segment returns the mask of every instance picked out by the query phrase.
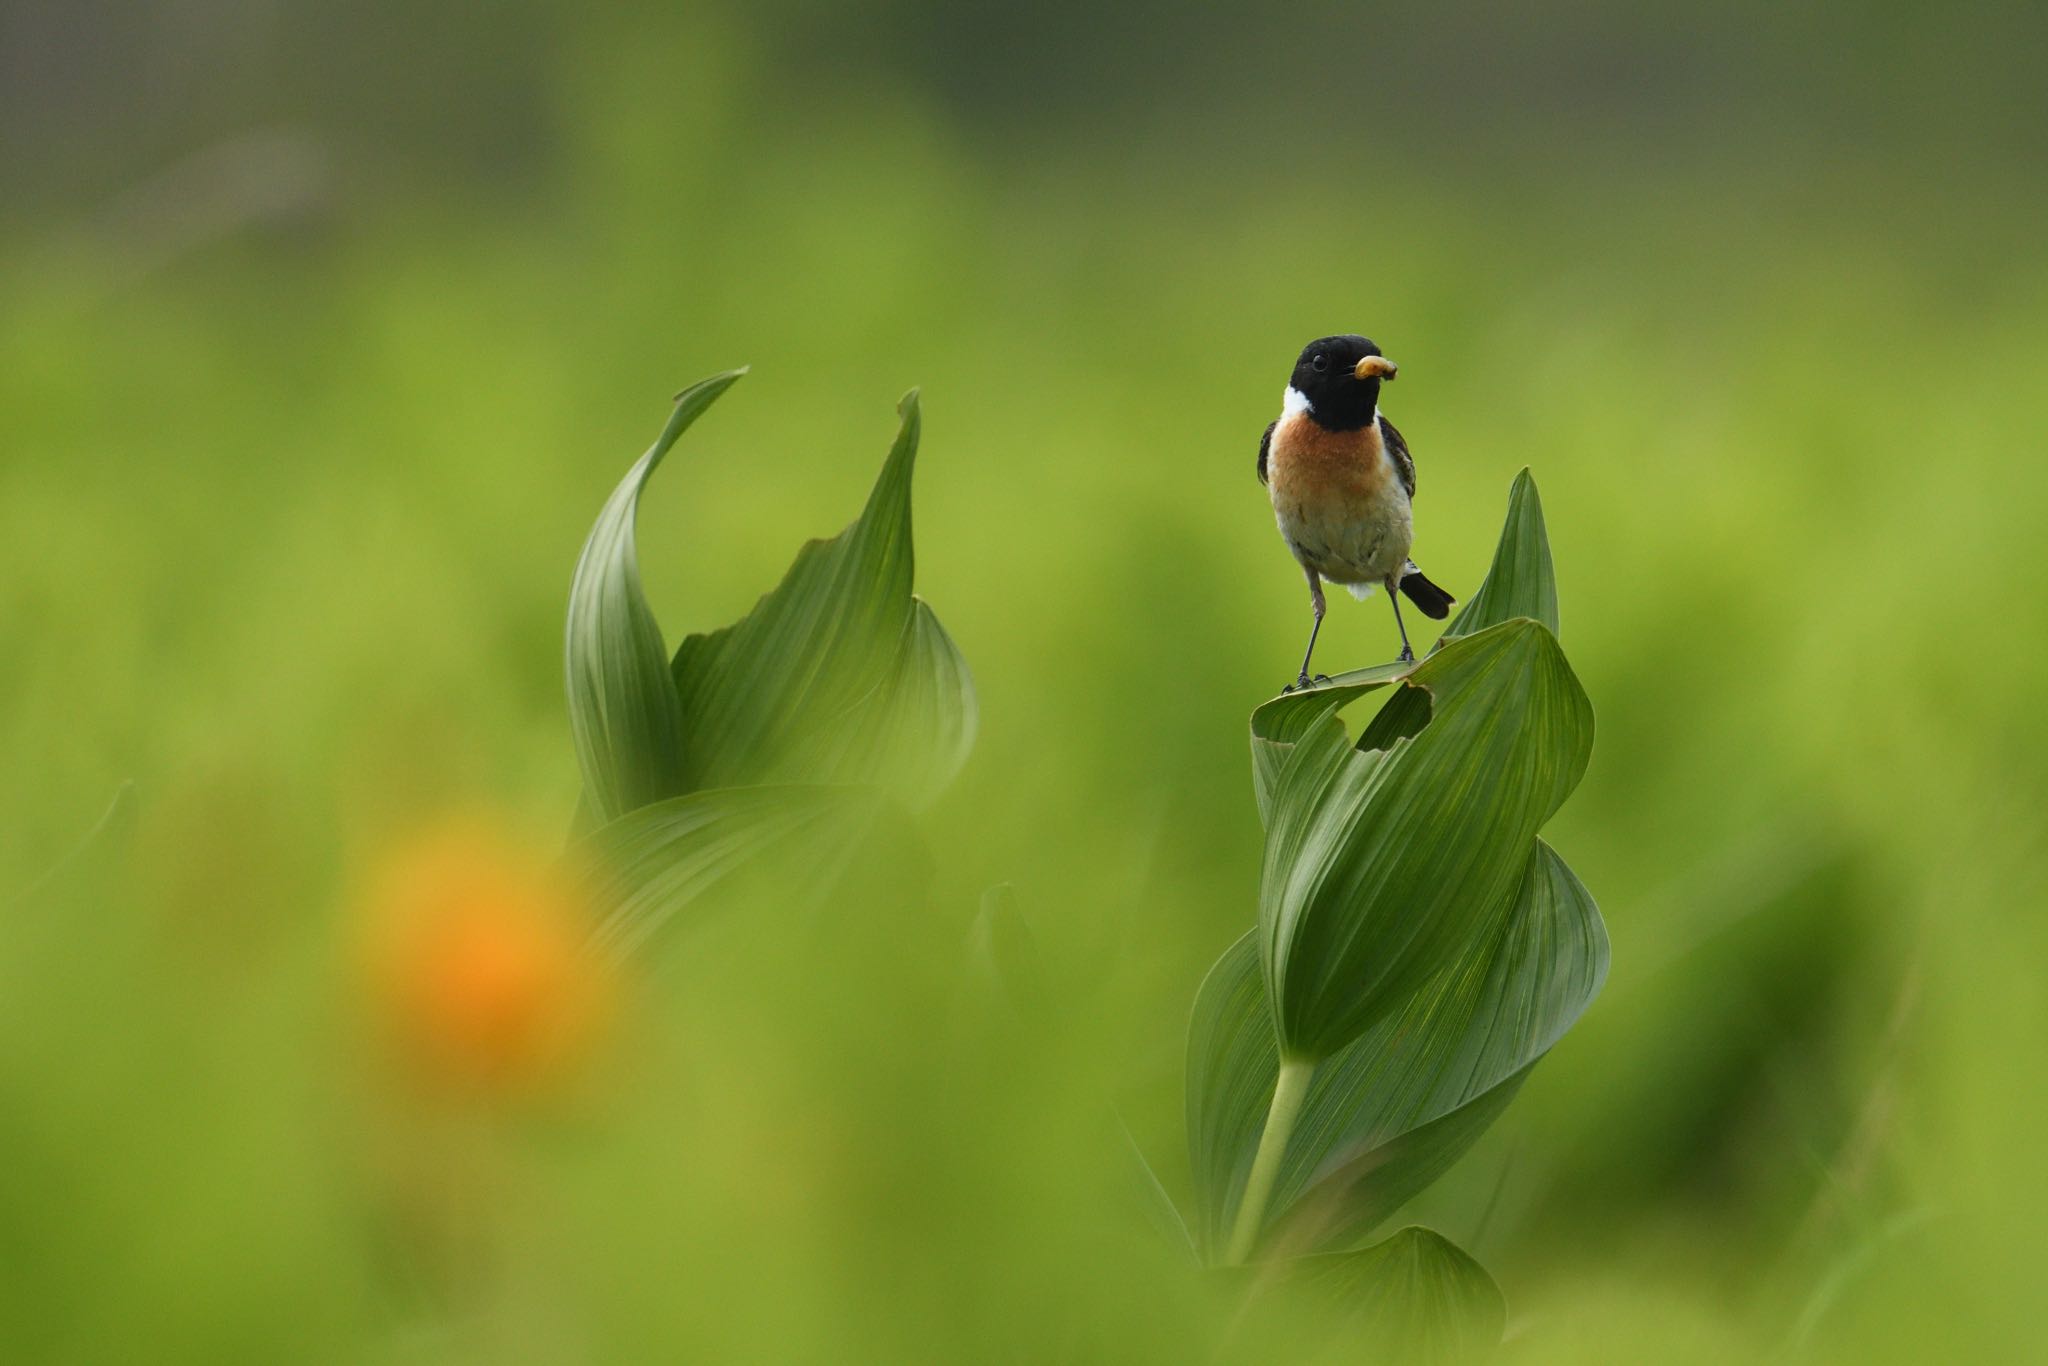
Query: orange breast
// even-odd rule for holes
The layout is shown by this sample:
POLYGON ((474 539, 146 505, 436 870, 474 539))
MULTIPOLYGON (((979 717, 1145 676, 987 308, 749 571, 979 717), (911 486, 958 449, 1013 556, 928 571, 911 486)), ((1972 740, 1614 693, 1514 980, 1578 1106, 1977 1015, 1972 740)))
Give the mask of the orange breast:
POLYGON ((1354 431, 1332 432, 1318 425, 1306 414, 1296 413, 1283 419, 1273 433, 1269 449, 1269 482, 1275 497, 1303 501, 1370 499, 1379 493, 1389 473, 1376 423, 1354 431))

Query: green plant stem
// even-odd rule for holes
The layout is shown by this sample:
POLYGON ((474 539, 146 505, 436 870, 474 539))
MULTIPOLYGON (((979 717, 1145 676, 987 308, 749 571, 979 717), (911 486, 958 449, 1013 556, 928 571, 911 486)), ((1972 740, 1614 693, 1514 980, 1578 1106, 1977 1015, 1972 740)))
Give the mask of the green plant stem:
POLYGON ((1248 1259, 1258 1238, 1284 1153, 1305 1099, 1315 1064, 1314 1060, 1282 1059, 1266 1123, 1241 1200, 1226 1259, 1228 1264, 1239 1265, 1248 1259))

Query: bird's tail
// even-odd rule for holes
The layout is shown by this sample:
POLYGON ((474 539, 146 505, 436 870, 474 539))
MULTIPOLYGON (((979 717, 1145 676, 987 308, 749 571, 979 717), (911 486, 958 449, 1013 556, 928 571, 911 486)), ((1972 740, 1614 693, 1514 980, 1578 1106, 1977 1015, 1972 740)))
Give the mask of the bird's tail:
POLYGON ((1445 619, 1456 599, 1429 579, 1410 562, 1406 567, 1399 584, 1400 589, 1428 618, 1445 619))

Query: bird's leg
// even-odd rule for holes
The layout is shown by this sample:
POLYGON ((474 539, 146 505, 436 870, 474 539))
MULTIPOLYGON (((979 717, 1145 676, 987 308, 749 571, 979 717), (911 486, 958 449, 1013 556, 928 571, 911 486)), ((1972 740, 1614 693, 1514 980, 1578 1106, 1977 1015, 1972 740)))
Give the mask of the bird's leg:
POLYGON ((1387 583, 1389 600, 1392 604, 1402 642, 1402 648, 1399 660, 1404 663, 1411 663, 1415 661, 1415 656, 1406 634, 1399 604, 1398 580, 1390 577, 1387 583))
POLYGON ((1304 689, 1311 685, 1309 665, 1326 606, 1319 576, 1314 570, 1305 569, 1311 592, 1311 602, 1314 621, 1298 678, 1294 684, 1284 691, 1304 689))

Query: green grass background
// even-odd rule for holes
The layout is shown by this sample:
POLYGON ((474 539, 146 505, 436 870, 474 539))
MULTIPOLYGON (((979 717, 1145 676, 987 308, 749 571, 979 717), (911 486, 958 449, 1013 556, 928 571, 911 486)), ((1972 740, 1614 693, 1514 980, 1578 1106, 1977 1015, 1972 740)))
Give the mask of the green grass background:
MULTIPOLYGON (((138 785, 133 889, 0 924, 0 1337, 46 1360, 1186 1360, 1209 1354, 1231 1311, 1175 1270, 1124 1208, 1110 1103, 1172 1168, 1184 1015, 1203 969, 1253 917, 1258 851, 1245 718, 1295 668, 1307 606, 1251 472, 1256 440, 1303 340, 1363 329, 1403 366, 1385 400, 1420 464, 1417 559, 1461 596, 1481 578, 1515 470, 1535 468, 1557 559, 1565 643, 1600 715, 1592 773, 1548 834, 1600 898, 1614 941, 1608 990, 1489 1137, 1417 1211, 1486 1261, 1510 1297, 1510 1360, 2025 1359, 2035 1355, 2048 880, 2041 598, 2048 309, 2034 16, 2017 11, 1639 16, 1620 6, 1419 16, 1255 7, 1186 19, 1161 6, 973 18, 909 2, 859 16, 801 4, 705 9, 0 6, 10 70, 0 231, 0 887, 26 886, 74 845, 124 779, 138 785), (568 575, 590 519, 687 380, 741 362, 754 367, 654 480, 641 525, 645 582, 670 639, 735 618, 809 538, 851 518, 889 442, 896 396, 922 385, 928 426, 917 486, 919 580, 977 671, 983 737, 959 785, 931 815, 933 895, 838 924, 714 929, 637 978, 590 1095, 563 1113, 405 1129, 366 1101, 350 950, 351 891, 403 831, 481 806, 548 846, 576 800, 558 657, 568 575), (1013 879, 1061 1004, 1035 1041, 986 1025, 962 945, 980 888, 1013 879)), ((1322 667, 1390 658, 1388 609, 1336 602, 1322 667)), ((1276 1347, 1241 1327, 1218 1359, 1268 1360, 1276 1347)))

